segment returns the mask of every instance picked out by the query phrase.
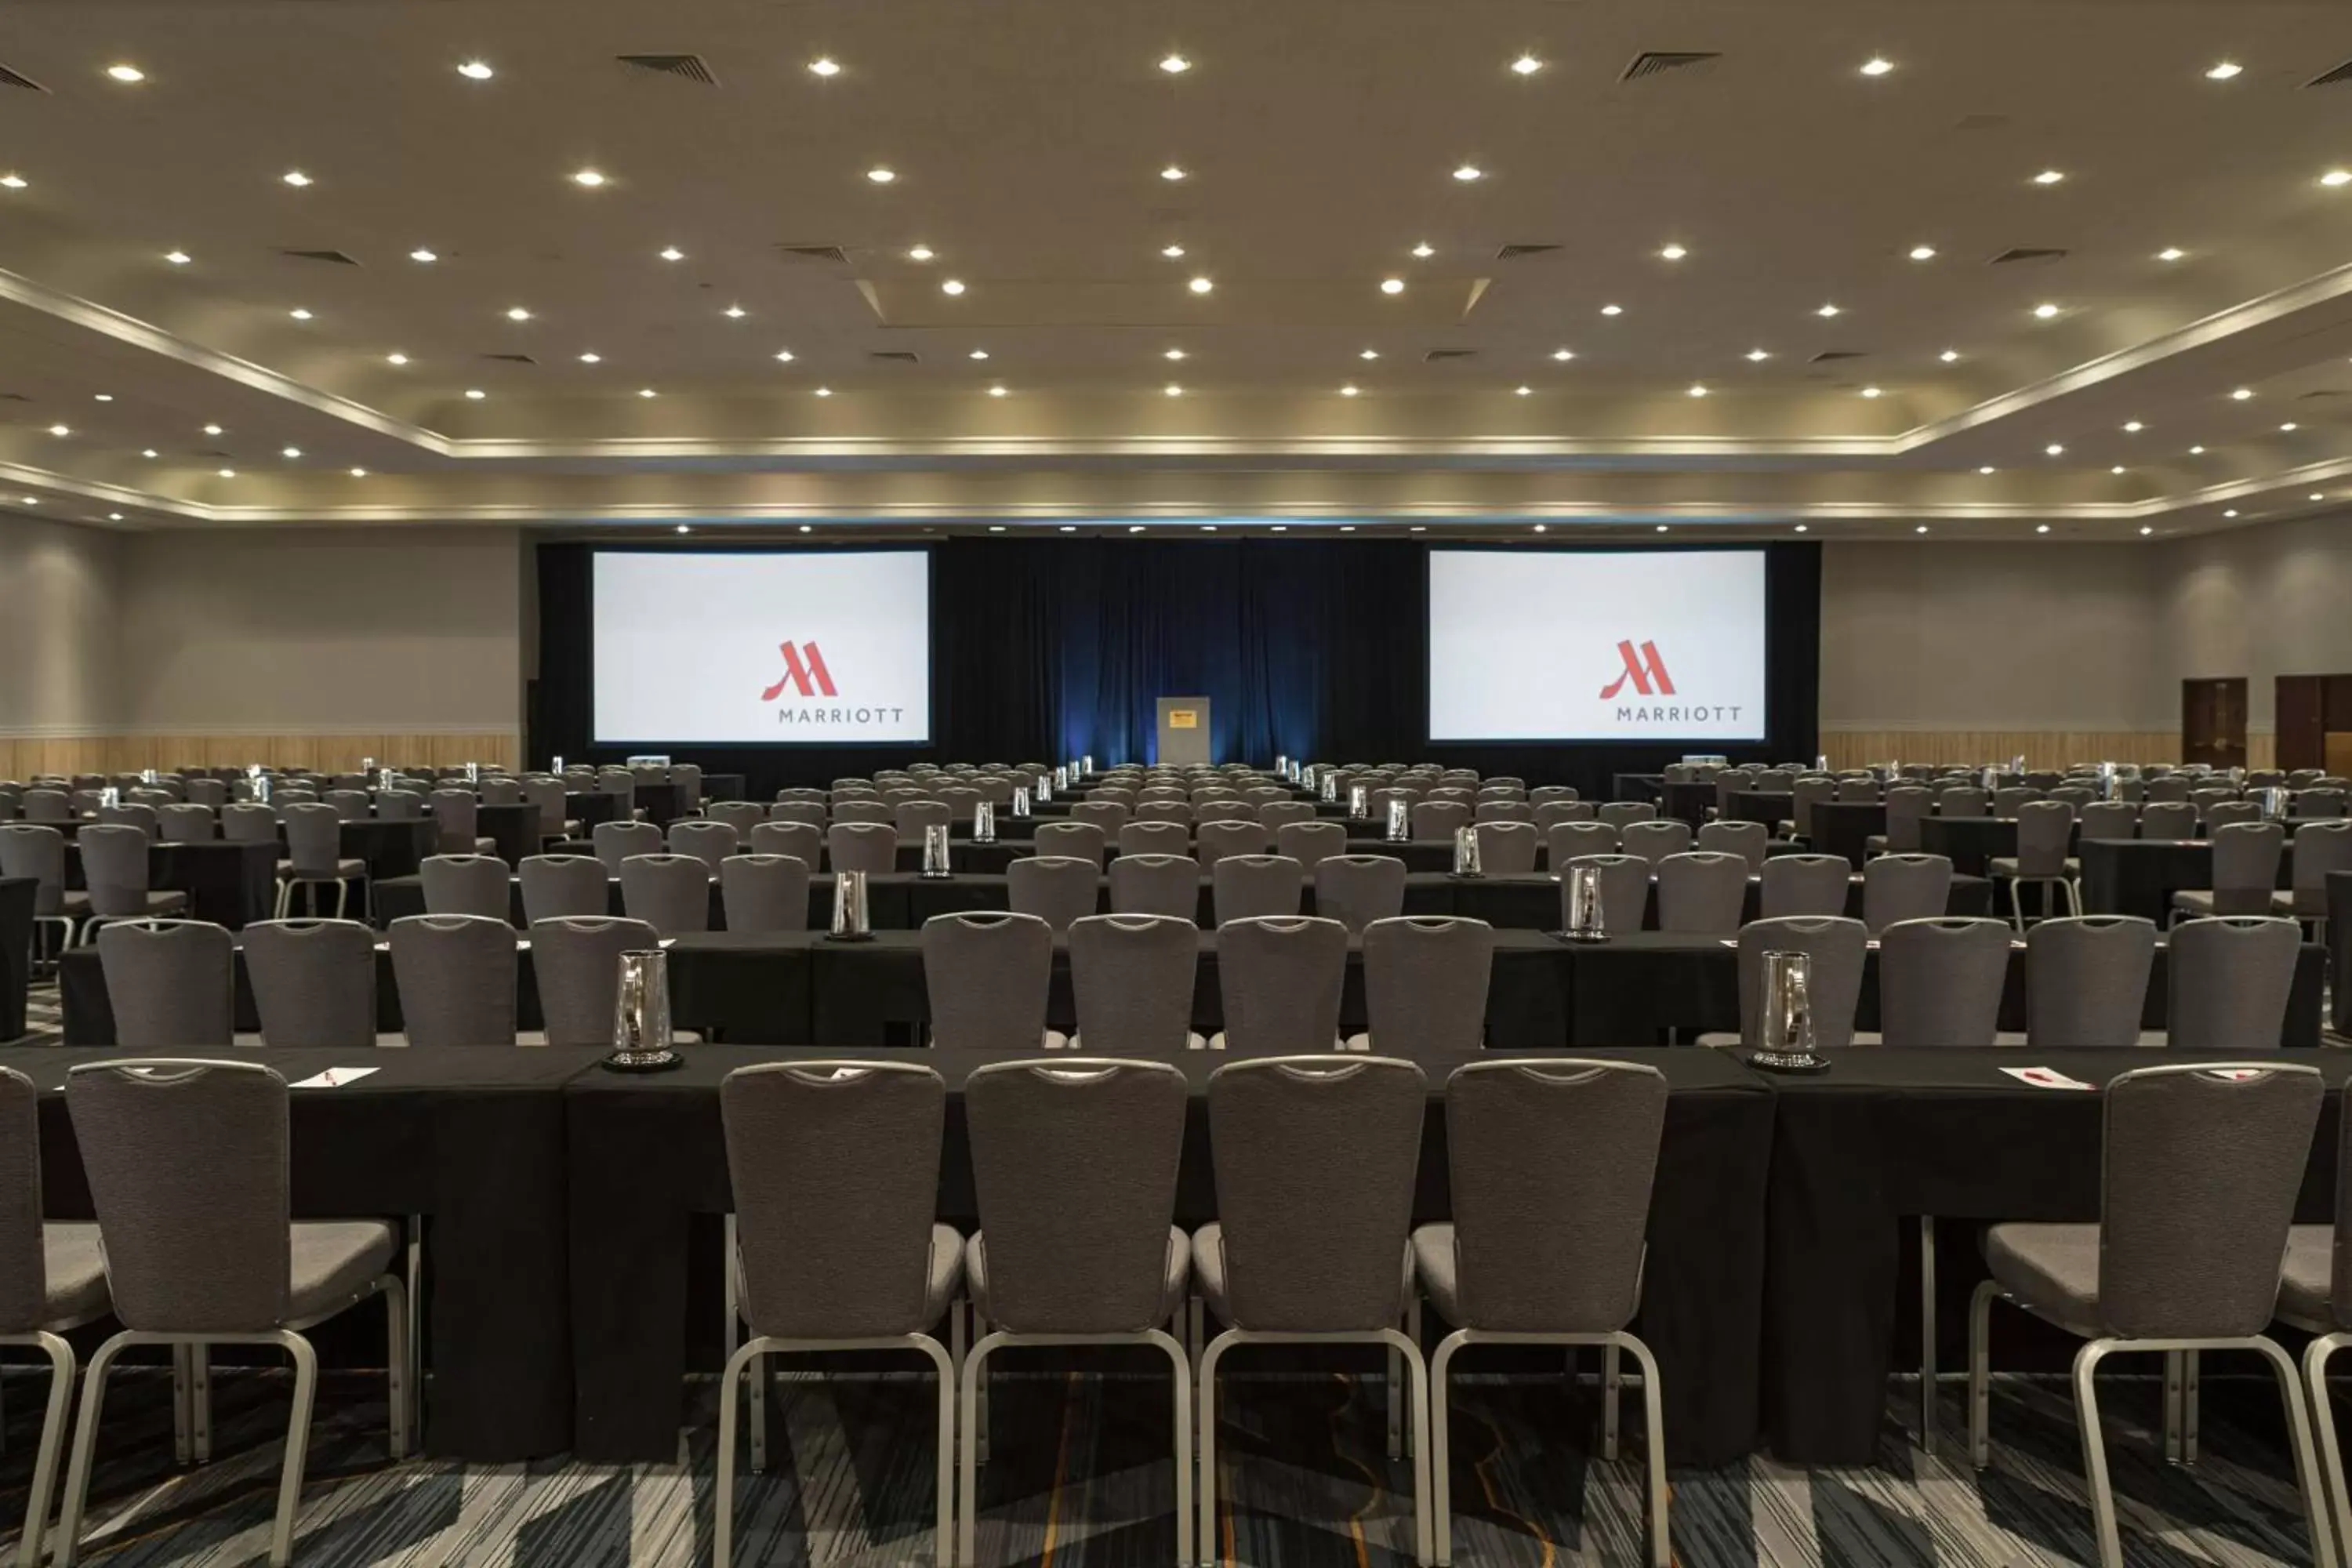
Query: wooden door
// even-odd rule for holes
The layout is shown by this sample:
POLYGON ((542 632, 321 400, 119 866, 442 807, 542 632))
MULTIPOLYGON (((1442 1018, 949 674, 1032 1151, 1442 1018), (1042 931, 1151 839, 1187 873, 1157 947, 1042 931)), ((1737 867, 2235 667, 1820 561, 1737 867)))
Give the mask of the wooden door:
POLYGON ((2220 767, 2244 766, 2246 758, 2247 679, 2243 678, 2209 678, 2182 681, 2182 761, 2220 767))
POLYGON ((2327 678, 2309 675, 2294 676, 2281 675, 2275 678, 2274 719, 2276 766, 2284 771, 2325 766, 2325 696, 2327 678))

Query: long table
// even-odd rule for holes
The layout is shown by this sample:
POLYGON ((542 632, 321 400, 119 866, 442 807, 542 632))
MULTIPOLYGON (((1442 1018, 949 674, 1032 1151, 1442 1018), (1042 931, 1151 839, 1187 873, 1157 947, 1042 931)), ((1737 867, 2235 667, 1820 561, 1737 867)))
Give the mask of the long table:
MULTIPOLYGON (((1833 1051, 1832 1070, 1821 1078, 1776 1079, 1777 1116, 1769 1201, 1763 1401, 1770 1448, 1784 1464, 1872 1465, 1882 1444, 1904 1231, 1911 1215, 1979 1221, 2084 1222, 2100 1215, 2103 1095, 2029 1087, 1999 1071, 2002 1066, 2045 1066, 2094 1085, 2167 1058, 2126 1050, 1884 1049, 1833 1051)), ((2336 1051, 2263 1052, 2261 1060, 2313 1064, 2327 1076, 2331 1094, 2313 1144, 2297 1218, 2322 1223, 2333 1215, 2336 1105, 2352 1060, 2336 1051)), ((1939 1278, 1963 1286, 1979 1261, 1939 1249, 1939 1278)), ((1939 1365, 1962 1367, 1958 1341, 1940 1338, 1939 1365)), ((1939 1325, 1964 1337, 1962 1313, 1944 1310, 1939 1325)))
MULTIPOLYGON (((572 1299, 577 1371, 576 1453, 591 1462, 667 1462, 676 1458, 688 1359, 689 1233, 695 1216, 723 1214, 732 1207, 717 1091, 728 1071, 754 1063, 837 1053, 709 1047, 689 1050, 682 1068, 650 1078, 585 1072, 565 1093, 572 1219, 572 1299)), ((1748 1452, 1757 1428, 1758 1302, 1762 1286, 1763 1180, 1769 1158, 1773 1098, 1767 1086, 1726 1055, 1696 1051, 1607 1052, 1657 1067, 1672 1088, 1650 1216, 1642 1311, 1636 1326, 1656 1353, 1662 1371, 1669 1457, 1677 1464, 1720 1466, 1748 1452)), ((930 1050, 919 1058, 945 1078, 950 1096, 939 1186, 938 1216, 970 1231, 978 1220, 961 1101, 963 1080, 977 1066, 1010 1058, 973 1050, 930 1050)), ((1173 1217, 1190 1228, 1215 1216, 1204 1092, 1208 1075, 1239 1055, 1188 1051, 1173 1058, 1193 1088, 1173 1217)), ((1415 1205, 1417 1221, 1449 1215, 1444 1088, 1447 1073, 1469 1058, 1430 1056, 1420 1061, 1430 1085, 1415 1205)))
MULTIPOLYGON (((2137 915, 2164 924, 2169 918, 2173 895, 2181 890, 2212 888, 2210 840, 2164 840, 2079 838, 2075 847, 2085 913, 2137 915)), ((2291 837, 2282 847, 2274 886, 2283 890, 2293 886, 2294 845, 2291 837)))
POLYGON ((37 878, 0 878, 0 1042, 13 1041, 26 1033, 35 912, 38 886, 37 878))
MULTIPOLYGON (((572 1446, 572 1418, 563 1085, 593 1064, 598 1053, 575 1049, 493 1050, 455 1048, 360 1051, 271 1050, 265 1060, 291 1083, 331 1067, 372 1067, 371 1075, 336 1089, 297 1089, 290 1097, 290 1195, 297 1218, 425 1216, 426 1439, 434 1455, 499 1464, 556 1455, 572 1446)), ((114 1058, 112 1052, 69 1049, 18 1050, 7 1058, 39 1088, 44 1205, 49 1218, 89 1219, 93 1211, 62 1089, 71 1067, 114 1058)))
MULTIPOLYGON (((155 842, 149 847, 149 886, 152 890, 176 890, 188 894, 187 916, 236 929, 251 921, 268 919, 274 911, 279 845, 276 841, 246 843, 215 841, 186 843, 155 842)), ((85 887, 78 841, 69 836, 66 847, 66 887, 78 890, 85 887)))

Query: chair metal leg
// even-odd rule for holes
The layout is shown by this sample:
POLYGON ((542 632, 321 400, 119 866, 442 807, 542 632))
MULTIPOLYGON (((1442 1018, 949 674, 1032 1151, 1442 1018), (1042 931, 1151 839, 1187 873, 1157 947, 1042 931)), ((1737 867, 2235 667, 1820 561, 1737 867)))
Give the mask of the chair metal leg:
POLYGON ((407 1388, 410 1408, 409 1437, 420 1447, 422 1443, 423 1385, 425 1379, 424 1337, 423 1244, 424 1215, 413 1214, 406 1218, 406 1279, 400 1307, 405 1320, 407 1388))
POLYGON ((2352 1342, 2352 1334, 2336 1333, 2314 1338, 2305 1348, 2303 1363, 2310 1416, 2317 1435, 2321 1476, 2329 1498, 2335 1538, 2339 1552, 2352 1552, 2352 1496, 2348 1496, 2336 1420, 2326 1381, 2326 1363, 2335 1352, 2352 1342))
POLYGON ((1432 1560, 1440 1568, 1448 1568, 1452 1561, 1452 1524, 1450 1474, 1450 1366, 1454 1356, 1467 1341, 1465 1332, 1458 1331, 1443 1338, 1431 1357, 1430 1463, 1432 1468, 1431 1503, 1433 1542, 1432 1560))
POLYGON ((1401 1355, 1391 1348, 1387 1356, 1384 1384, 1387 1455, 1391 1461, 1402 1457, 1402 1436, 1403 1413, 1400 1405, 1401 1355))
POLYGON ((394 1462, 404 1460, 409 1453, 413 1423, 414 1384, 410 1375, 407 1329, 406 1289, 396 1279, 388 1279, 384 1287, 387 1324, 387 1388, 390 1454, 394 1462))
POLYGON ((1673 1559, 1669 1520, 1670 1489, 1666 1474, 1666 1452, 1663 1431, 1663 1384, 1653 1354, 1643 1340, 1623 1332, 1614 1336, 1643 1367, 1647 1475, 1649 1557, 1651 1568, 1672 1568, 1673 1559))
POLYGON ((187 1350, 193 1442, 194 1462, 199 1465, 210 1463, 212 1456, 212 1407, 208 1347, 201 1343, 189 1346, 187 1350))
POLYGON ((1173 1448, 1178 1540, 1177 1559, 1180 1564, 1195 1562, 1192 1465, 1193 1461, 1192 1363, 1189 1352, 1166 1336, 1160 1336, 1163 1350, 1171 1356, 1173 1373, 1173 1448))
POLYGON ((920 1347, 930 1356, 936 1368, 938 1385, 938 1426, 935 1446, 935 1568, 950 1568, 956 1560, 954 1553, 954 1465, 957 1405, 959 1385, 958 1368, 950 1352, 925 1335, 920 1347))
POLYGON ((1601 1346, 1602 1435, 1601 1456, 1604 1461, 1613 1463, 1619 1458, 1620 1417, 1620 1393, 1622 1385, 1622 1367, 1617 1348, 1613 1343, 1601 1346))
POLYGON ((290 1559, 292 1538, 306 1460, 317 1378, 316 1354, 302 1335, 284 1331, 281 1342, 295 1362, 296 1382, 280 1482, 279 1499, 269 1556, 269 1568, 285 1568, 290 1559))
POLYGON ((715 1510, 712 1568, 731 1568, 732 1522, 736 1463, 737 1392, 739 1378, 744 1367, 762 1353, 756 1340, 735 1349, 725 1364, 721 1378, 714 1492, 715 1510))
POLYGON ((979 1336, 965 1356, 961 1376, 959 1463, 956 1490, 959 1510, 956 1528, 955 1562, 970 1568, 976 1557, 976 1521, 978 1507, 979 1436, 986 1418, 980 1403, 982 1396, 981 1376, 986 1359, 1000 1342, 994 1335, 979 1336))
POLYGON ((114 1360, 129 1345, 125 1336, 119 1335, 110 1339, 94 1354, 85 1373, 80 1412, 67 1480, 55 1558, 58 1568, 71 1568, 78 1552, 81 1520, 87 1500, 90 1469, 108 1376, 114 1360))
MULTIPOLYGON (((990 1457, 991 1387, 983 1368, 979 1383, 976 1442, 977 1462, 985 1466, 990 1457)), ((975 1303, 973 1310, 972 1334, 975 1345, 989 1333, 987 1321, 975 1303)))
POLYGON ((2286 1406, 2299 1486, 2311 1540, 2314 1564, 2337 1561, 2337 1551, 2347 1548, 2347 1538, 2338 1536, 2329 1528, 2329 1506, 2313 1433, 2314 1412, 2306 1408, 2293 1363, 2282 1347, 2265 1336, 2255 1336, 2251 1345, 2270 1363, 2286 1406))
POLYGON ((50 1359, 52 1378, 27 1500, 26 1517, 16 1561, 19 1568, 37 1568, 46 1553, 47 1539, 58 1479, 58 1463, 71 1414, 76 1366, 71 1345, 57 1335, 43 1331, 31 1336, 50 1359))
POLYGON ((2095 1537, 2102 1568, 2125 1568, 2095 1395, 2094 1373, 2107 1351, 2102 1341, 2084 1344, 2074 1357, 2073 1377, 2087 1487, 2093 1510, 2095 1537))
POLYGON ((1935 1216, 1925 1215, 1919 1216, 1921 1317, 1920 1409, 1918 1439, 1923 1454, 1933 1454, 1937 1371, 1937 1271, 1935 1216))
POLYGON ((2004 1294, 2000 1287, 1990 1279, 1979 1283, 1971 1297, 1969 1321, 1969 1452, 1971 1466, 1980 1469, 1989 1467, 1989 1323, 1990 1304, 2004 1294))
POLYGON ((1234 1341, 1234 1331, 1229 1330, 1210 1342, 1202 1348, 1196 1370, 1199 1394, 1197 1399, 1199 1473, 1197 1485, 1198 1520, 1196 1537, 1196 1560, 1202 1568, 1218 1568, 1221 1541, 1217 1526, 1216 1501, 1218 1488, 1216 1463, 1216 1369, 1223 1352, 1234 1341))
POLYGON ((2182 1360, 2184 1352, 2174 1351, 2163 1354, 2162 1383, 2163 1402, 2162 1430, 2164 1457, 2168 1463, 2179 1465, 2181 1461, 2182 1406, 2181 1401, 2183 1384, 2182 1360))
POLYGON ((2198 1463, 2199 1454, 2200 1352, 2191 1350, 2184 1352, 2182 1464, 2192 1468, 2198 1463))
POLYGON ((174 1458, 177 1465, 185 1468, 194 1462, 193 1436, 193 1413, 191 1404, 190 1360, 187 1345, 175 1343, 170 1349, 173 1382, 174 1458))

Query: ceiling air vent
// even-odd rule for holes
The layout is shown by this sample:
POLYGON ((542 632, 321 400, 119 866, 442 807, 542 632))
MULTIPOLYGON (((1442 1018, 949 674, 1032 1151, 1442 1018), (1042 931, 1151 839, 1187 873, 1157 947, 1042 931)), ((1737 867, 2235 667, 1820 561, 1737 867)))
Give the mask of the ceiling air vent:
POLYGON ((2318 87, 2338 85, 2352 81, 2352 59, 2344 63, 2305 83, 2305 87, 2318 87))
POLYGON ((846 265, 847 259, 845 250, 840 246, 782 244, 776 247, 780 255, 787 258, 823 261, 846 265))
POLYGON ((1469 349, 1430 349, 1424 353, 1424 362, 1433 363, 1465 360, 1475 356, 1477 351, 1469 349))
POLYGON ((534 357, 528 354, 512 353, 488 353, 481 355, 484 359, 499 362, 530 365, 534 365, 539 363, 534 357))
POLYGON ((701 57, 691 54, 627 54, 616 57, 619 63, 646 71, 679 78, 706 85, 716 85, 716 79, 701 57))
POLYGON ((2295 401, 2304 401, 2335 399, 2347 395, 2343 389, 2326 389, 2323 388, 2305 392, 2298 395, 2295 401))
POLYGON ((896 351, 872 351, 869 357, 877 361, 909 364, 919 363, 919 357, 917 352, 899 350, 896 351))
POLYGON ((1500 261, 1515 260, 1555 251, 1562 247, 1558 243, 1517 243, 1503 245, 1496 253, 1496 258, 1500 261))
POLYGON ((11 69, 4 65, 0 65, 0 85, 42 92, 48 90, 37 82, 11 69))
POLYGON ((1825 351, 1811 356, 1810 363, 1824 363, 1853 360, 1866 357, 1866 351, 1825 351))
POLYGON ((1635 57, 1621 75, 1621 81, 1632 81, 1656 76, 1677 69, 1703 65, 1721 58, 1719 51, 1644 51, 1635 57))
POLYGON ((0 393, 0 401, 5 401, 21 403, 28 403, 33 400, 29 395, 15 392, 0 393))
POLYGON ((1989 265, 2000 265, 2019 263, 2048 263, 2065 258, 2069 253, 2066 249, 2052 247, 2012 247, 1990 258, 1989 265))
POLYGON ((280 253, 287 258, 316 262, 357 267, 359 263, 346 253, 333 249, 286 249, 280 253))

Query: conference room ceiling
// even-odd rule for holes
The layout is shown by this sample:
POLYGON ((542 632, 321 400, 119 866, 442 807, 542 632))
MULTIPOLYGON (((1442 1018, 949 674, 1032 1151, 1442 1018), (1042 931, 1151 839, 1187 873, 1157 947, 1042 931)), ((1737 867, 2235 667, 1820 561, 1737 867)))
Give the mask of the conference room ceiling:
POLYGON ((1512 0, 1145 4, 562 0, 16 0, 0 26, 0 506, 34 515, 134 527, 319 522, 1066 528, 1171 522, 1474 531, 1700 529, 1729 534, 2168 535, 2335 508, 2352 496, 2352 13, 2338 0, 1512 0))

